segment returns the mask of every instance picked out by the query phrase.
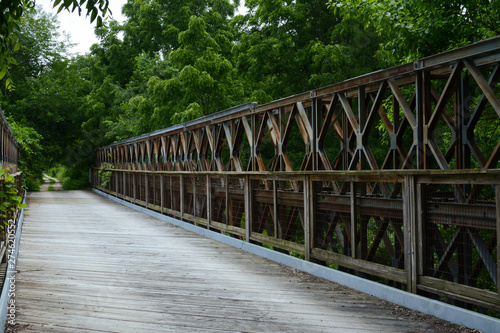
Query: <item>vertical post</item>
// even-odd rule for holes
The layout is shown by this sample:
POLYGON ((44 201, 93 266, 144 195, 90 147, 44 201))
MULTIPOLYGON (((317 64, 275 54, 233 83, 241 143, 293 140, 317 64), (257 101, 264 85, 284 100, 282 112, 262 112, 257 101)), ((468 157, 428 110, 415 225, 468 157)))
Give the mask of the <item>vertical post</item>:
POLYGON ((278 226, 279 222, 278 215, 278 207, 277 188, 277 183, 275 179, 274 178, 272 182, 273 186, 273 208, 274 228, 274 236, 277 240, 279 238, 278 235, 278 226))
POLYGON ((422 152, 423 158, 423 168, 426 169, 430 168, 432 160, 431 154, 428 154, 428 137, 430 133, 428 133, 428 124, 432 114, 431 93, 431 76, 430 72, 423 72, 422 87, 423 91, 422 112, 423 112, 422 117, 421 131, 423 132, 422 152))
POLYGON ((192 177, 191 179, 193 186, 193 214, 194 216, 198 216, 197 211, 197 200, 196 191, 197 185, 196 187, 197 177, 192 177))
POLYGON ((171 175, 168 176, 169 180, 170 198, 170 208, 172 211, 176 209, 177 207, 174 206, 174 197, 173 180, 173 176, 171 175))
POLYGON ((355 183, 351 181, 350 184, 351 200, 350 204, 351 210, 351 231, 350 229, 351 237, 351 257, 354 259, 358 258, 357 257, 357 241, 356 232, 357 222, 356 215, 357 211, 356 202, 356 188, 355 183))
POLYGON ((417 121, 416 129, 412 129, 416 132, 416 146, 416 169, 424 169, 424 130, 423 132, 424 124, 424 110, 425 98, 424 87, 425 83, 424 80, 424 76, 422 72, 417 72, 416 77, 416 123, 417 121))
POLYGON ((251 118, 251 129, 252 133, 251 137, 249 141, 250 149, 250 159, 248 171, 254 171, 258 170, 256 165, 257 161, 256 155, 257 157, 255 146, 256 148, 256 140, 257 130, 256 115, 252 113, 251 118))
POLYGON ((398 145, 398 140, 402 140, 398 138, 398 134, 400 126, 401 121, 400 120, 399 112, 400 108, 397 98, 393 95, 392 102, 393 100, 393 126, 394 130, 393 133, 393 137, 391 137, 391 141, 390 145, 391 147, 392 163, 392 169, 398 169, 398 162, 399 155, 397 147, 398 145))
POLYGON ((134 204, 136 200, 136 188, 137 186, 136 173, 132 173, 133 179, 133 200, 134 204))
POLYGON ((319 113, 322 111, 320 103, 321 99, 316 97, 316 93, 311 91, 311 98, 312 112, 311 116, 312 132, 312 136, 310 144, 310 148, 312 156, 312 170, 319 170, 318 153, 318 138, 320 127, 319 129, 320 124, 320 120, 323 116, 319 113))
POLYGON ((497 283, 498 297, 500 300, 500 249, 500 197, 500 184, 496 184, 496 223, 497 245, 497 283))
POLYGON ((304 256, 306 261, 310 261, 311 259, 311 226, 312 225, 311 220, 311 205, 315 202, 311 198, 312 194, 311 183, 309 176, 305 174, 304 179, 304 238, 304 256))
POLYGON ((247 242, 251 241, 250 240, 252 227, 252 214, 253 210, 252 203, 253 202, 252 198, 253 190, 252 181, 248 175, 245 175, 244 184, 244 189, 245 211, 245 237, 247 242))
POLYGON ((277 144, 277 152, 279 157, 277 158, 278 167, 273 169, 276 171, 281 171, 285 170, 285 167, 283 159, 281 155, 283 151, 283 149, 287 149, 284 146, 283 137, 284 139, 284 133, 286 125, 285 113, 285 109, 283 106, 279 108, 278 116, 279 136, 279 142, 275 143, 277 144))
POLYGON ((164 180, 164 176, 162 173, 160 176, 160 213, 163 214, 165 205, 165 191, 164 180))
POLYGON ((409 292, 416 293, 417 274, 416 245, 417 240, 416 225, 416 206, 417 208, 415 192, 415 180, 414 176, 405 176, 403 195, 403 222, 405 233, 404 241, 405 257, 405 266, 408 276, 407 289, 409 292))
MULTIPOLYGON (((422 184, 416 183, 416 193, 417 215, 417 240, 416 244, 418 251, 417 256, 417 280, 419 276, 423 276, 424 272, 424 241, 423 243, 424 237, 424 232, 423 227, 424 223, 423 216, 423 195, 422 184)), ((418 279, 417 282, 418 285, 418 279)))
POLYGON ((123 199, 125 199, 127 192, 127 183, 126 181, 127 177, 127 173, 124 171, 122 174, 122 181, 123 181, 122 185, 123 199))
POLYGON ((229 220, 230 220, 229 201, 229 182, 228 184, 229 179, 228 179, 227 175, 224 176, 225 186, 225 201, 226 219, 225 224, 228 225, 230 225, 229 220))
MULTIPOLYGON (((155 174, 153 174, 153 202, 152 200, 153 207, 157 206, 157 185, 156 187, 157 179, 157 175, 155 174)), ((156 209, 155 207, 154 209, 156 209)))
POLYGON ((114 173, 114 178, 113 176, 115 183, 115 193, 116 197, 119 197, 119 172, 117 171, 112 172, 114 173))
MULTIPOLYGON (((361 137, 361 142, 357 142, 357 150, 360 144, 364 148, 368 143, 368 135, 365 135, 364 130, 367 118, 366 101, 365 87, 361 85, 358 89, 358 108, 359 126, 359 130, 361 137)), ((365 155, 361 150, 359 156, 360 166, 360 170, 365 170, 369 169, 367 164, 367 160, 365 155)))
POLYGON ((145 203, 146 208, 148 208, 149 198, 149 178, 147 173, 146 172, 144 176, 145 184, 145 203))
POLYGON ((183 221, 184 207, 184 181, 182 173, 180 176, 179 174, 179 184, 180 190, 179 188, 180 198, 180 217, 181 221, 183 221))
POLYGON ((211 184, 212 184, 210 175, 208 174, 205 176, 207 177, 206 184, 207 207, 207 229, 210 230, 210 227, 212 219, 212 205, 211 184))

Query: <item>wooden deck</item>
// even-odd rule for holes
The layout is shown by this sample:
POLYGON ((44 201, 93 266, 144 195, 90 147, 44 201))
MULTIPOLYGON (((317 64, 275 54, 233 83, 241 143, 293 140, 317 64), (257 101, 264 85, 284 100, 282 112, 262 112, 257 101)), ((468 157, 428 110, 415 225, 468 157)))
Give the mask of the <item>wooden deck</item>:
POLYGON ((339 287, 332 283, 313 281, 285 272, 280 265, 206 238, 198 236, 125 207, 89 192, 73 191, 69 192, 42 192, 30 194, 28 211, 23 230, 16 276, 16 321, 19 325, 18 332, 419 332, 430 331, 423 323, 405 321, 392 315, 376 298, 339 287))

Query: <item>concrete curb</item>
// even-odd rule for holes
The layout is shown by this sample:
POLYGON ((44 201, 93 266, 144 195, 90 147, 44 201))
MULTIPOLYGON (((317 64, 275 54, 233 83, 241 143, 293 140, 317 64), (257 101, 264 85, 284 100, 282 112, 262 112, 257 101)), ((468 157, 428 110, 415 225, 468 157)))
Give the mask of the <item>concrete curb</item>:
POLYGON ((133 209, 195 233, 276 262, 343 285, 393 303, 461 325, 488 333, 496 333, 500 331, 500 320, 495 318, 457 307, 390 287, 352 275, 303 260, 243 241, 187 223, 128 202, 93 188, 94 192, 133 209))

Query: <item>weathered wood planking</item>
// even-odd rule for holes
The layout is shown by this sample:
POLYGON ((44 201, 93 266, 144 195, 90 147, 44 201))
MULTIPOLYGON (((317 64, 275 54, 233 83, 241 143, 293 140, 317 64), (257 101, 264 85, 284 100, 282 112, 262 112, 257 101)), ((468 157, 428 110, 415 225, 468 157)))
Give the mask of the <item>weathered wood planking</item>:
POLYGON ((376 298, 342 288, 330 283, 305 282, 298 277, 287 274, 275 263, 194 234, 134 211, 89 192, 75 191, 71 192, 43 192, 30 194, 28 211, 23 230, 16 279, 16 320, 20 326, 18 332, 271 332, 403 332, 429 329, 422 324, 400 320, 389 314, 376 298))

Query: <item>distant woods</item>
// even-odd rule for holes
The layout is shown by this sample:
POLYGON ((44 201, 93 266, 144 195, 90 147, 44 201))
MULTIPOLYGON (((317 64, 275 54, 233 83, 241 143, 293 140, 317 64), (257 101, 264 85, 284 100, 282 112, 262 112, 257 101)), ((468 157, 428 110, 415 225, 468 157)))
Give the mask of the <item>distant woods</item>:
MULTIPOLYGON (((0 105, 12 124, 22 148, 22 166, 30 180, 29 186, 36 189, 36 179, 41 179, 42 171, 58 165, 62 170, 66 188, 79 188, 86 185, 88 167, 93 164, 93 148, 121 139, 166 127, 250 101, 262 103, 336 82, 491 37, 499 34, 500 5, 496 1, 439 1, 412 0, 401 2, 374 1, 278 0, 246 0, 246 15, 235 15, 239 1, 219 0, 147 0, 137 1, 129 0, 122 9, 127 20, 122 25, 110 19, 94 30, 100 42, 92 46, 90 53, 76 57, 68 54, 69 42, 59 38, 57 18, 37 8, 29 9, 29 1, 19 1, 24 9, 21 16, 10 18, 18 24, 16 42, 1 47, 12 60, 2 79, 0 105)), ((105 16, 101 10, 108 1, 87 1, 81 9, 84 16, 92 4, 89 17, 101 21, 105 16)), ((5 29, 0 32, 5 37, 5 29)))

